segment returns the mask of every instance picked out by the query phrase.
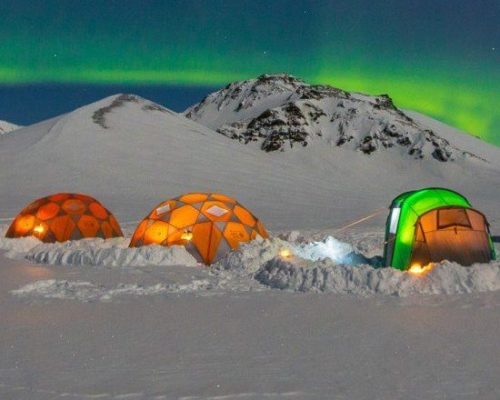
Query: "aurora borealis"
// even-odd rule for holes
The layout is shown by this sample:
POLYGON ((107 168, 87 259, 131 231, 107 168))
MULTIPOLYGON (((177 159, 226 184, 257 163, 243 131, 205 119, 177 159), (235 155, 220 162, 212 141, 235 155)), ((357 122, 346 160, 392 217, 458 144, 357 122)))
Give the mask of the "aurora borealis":
POLYGON ((204 86, 222 86, 233 80, 252 78, 262 73, 287 72, 314 83, 326 83, 348 90, 362 91, 373 94, 388 93, 399 107, 417 110, 500 145, 500 45, 500 2, 496 0, 428 0, 412 1, 396 0, 374 1, 367 0, 317 1, 233 1, 225 0, 187 1, 3 0, 0 4, 0 85, 52 83, 169 85, 204 86))

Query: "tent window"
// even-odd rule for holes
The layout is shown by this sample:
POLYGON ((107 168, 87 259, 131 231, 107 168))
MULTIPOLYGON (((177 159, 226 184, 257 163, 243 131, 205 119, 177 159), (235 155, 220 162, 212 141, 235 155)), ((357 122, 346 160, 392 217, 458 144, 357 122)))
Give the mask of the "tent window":
POLYGON ((471 228, 471 224, 468 217, 465 209, 455 208, 451 209, 446 209, 438 210, 438 229, 443 229, 448 227, 457 226, 461 226, 471 228))
POLYGON ((391 212, 390 225, 389 229, 389 233, 394 234, 396 233, 399 220, 399 219, 401 208, 393 208, 391 212))

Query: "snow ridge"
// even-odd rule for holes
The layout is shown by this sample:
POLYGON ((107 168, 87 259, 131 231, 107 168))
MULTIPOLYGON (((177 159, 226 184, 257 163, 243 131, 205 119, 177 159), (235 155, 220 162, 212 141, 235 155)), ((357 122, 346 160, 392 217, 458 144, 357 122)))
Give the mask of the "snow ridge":
POLYGON ((368 154, 384 149, 396 148, 415 159, 432 158, 442 162, 454 160, 458 157, 475 155, 455 148, 445 139, 419 124, 395 106, 389 95, 370 96, 357 93, 352 93, 326 85, 311 85, 290 75, 279 74, 277 75, 261 75, 257 79, 235 82, 218 91, 211 94, 200 102, 185 111, 185 116, 211 128, 228 137, 246 144, 256 142, 265 152, 284 151, 289 148, 307 146, 317 139, 322 139, 334 147, 345 147, 368 154))
POLYGON ((0 120, 0 135, 13 131, 17 129, 21 128, 21 126, 16 125, 6 121, 0 120))
POLYGON ((105 129, 110 129, 106 122, 106 115, 111 112, 115 109, 121 107, 126 103, 133 103, 142 104, 142 111, 150 111, 171 112, 164 107, 135 95, 131 94, 120 94, 115 96, 111 103, 108 105, 100 108, 94 112, 92 116, 93 122, 105 129))

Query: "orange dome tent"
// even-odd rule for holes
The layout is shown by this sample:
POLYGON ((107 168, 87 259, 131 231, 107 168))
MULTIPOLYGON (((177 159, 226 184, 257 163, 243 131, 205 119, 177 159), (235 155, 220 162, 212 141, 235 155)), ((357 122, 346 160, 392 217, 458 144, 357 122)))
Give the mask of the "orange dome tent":
POLYGON ((200 261, 209 265, 231 249, 237 248, 240 243, 249 241, 259 236, 267 239, 268 234, 260 221, 249 211, 235 200, 222 194, 209 193, 191 193, 161 203, 139 224, 131 240, 130 247, 137 247, 152 244, 158 244, 166 246, 177 245, 183 245, 200 261))
POLYGON ((60 193, 39 199, 34 201, 24 208, 14 220, 7 232, 6 237, 11 238, 30 236, 36 237, 44 242, 60 242, 85 238, 98 237, 106 239, 114 237, 123 236, 120 226, 114 216, 105 207, 92 197, 81 194, 60 193))

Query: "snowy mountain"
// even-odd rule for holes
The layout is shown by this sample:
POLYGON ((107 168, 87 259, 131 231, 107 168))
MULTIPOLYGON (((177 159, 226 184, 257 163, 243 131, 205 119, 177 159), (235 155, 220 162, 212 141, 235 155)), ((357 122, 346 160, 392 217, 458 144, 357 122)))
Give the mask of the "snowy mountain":
POLYGON ((10 123, 6 121, 0 120, 0 135, 4 134, 6 133, 20 128, 20 126, 10 123))
POLYGON ((257 79, 235 82, 218 91, 211 94, 202 101, 185 111, 186 116, 221 133, 226 136, 244 143, 255 142, 265 151, 282 151, 295 147, 305 147, 313 141, 323 141, 332 146, 345 147, 368 154, 380 150, 394 148, 417 159, 432 158, 443 162, 476 155, 458 148, 432 130, 418 123, 406 113, 396 107, 388 95, 372 96, 355 93, 351 93, 325 85, 311 85, 290 75, 261 75, 257 79))
POLYGON ((0 136, 0 399, 264 399, 331 399, 333 390, 347 399, 498 398, 500 263, 480 264, 467 268, 444 261, 427 274, 418 276, 391 268, 374 269, 382 253, 387 205, 401 192, 425 186, 445 186, 465 194, 490 220, 494 233, 500 232, 500 149, 418 114, 394 110, 387 101, 355 95, 334 101, 330 98, 288 101, 290 84, 283 82, 265 98, 255 89, 238 111, 237 101, 229 98, 219 106, 209 100, 189 115, 212 127, 207 127, 138 96, 127 94, 111 96, 68 113, 0 136), (269 241, 253 241, 232 252, 211 268, 200 267, 185 248, 154 246, 127 248, 132 228, 160 201, 190 191, 220 191, 238 199, 260 217, 273 236, 269 241), (118 217, 127 237, 107 240, 96 239, 42 244, 35 238, 9 239, 1 237, 18 211, 33 199, 59 191, 78 191, 97 197, 118 217), (232 129, 241 121, 256 120, 268 110, 272 111, 255 123, 263 137, 243 134, 237 141, 212 129, 232 129), (335 230, 370 215, 379 216, 347 230, 335 230), (450 151, 449 162, 436 161, 435 150, 450 151), (357 110, 350 120, 338 105, 339 101, 357 110), (319 109, 315 125, 304 100, 319 109), (347 123, 344 143, 339 144, 339 122, 347 123), (392 135, 383 132, 384 120, 395 125, 392 135), (328 122, 333 112, 328 104, 342 114, 337 122, 328 122), (273 134, 266 125, 275 122, 281 134, 273 134), (366 144, 360 131, 365 128, 372 133, 366 144), (298 128, 291 137, 285 127, 298 128), (273 121, 273 110, 281 117, 273 121), (296 253, 287 257, 282 250, 296 253))
MULTIPOLYGON (((446 131, 446 140, 453 144, 455 136, 460 138, 460 147, 475 152, 488 163, 473 157, 457 157, 455 162, 415 160, 404 151, 395 151, 394 147, 367 155, 361 151, 352 151, 335 144, 325 146, 324 137, 311 136, 307 147, 281 152, 264 152, 257 146, 242 144, 148 100, 132 95, 121 94, 106 98, 55 118, 17 130, 15 135, 3 135, 0 139, 0 219, 13 217, 22 206, 35 198, 59 191, 76 191, 86 193, 100 199, 122 222, 139 220, 157 204, 167 198, 191 191, 219 191, 235 197, 252 210, 272 229, 336 227, 381 207, 387 207, 392 199, 402 191, 427 186, 446 186, 462 192, 495 223, 500 182, 500 149, 488 145, 478 146, 475 139, 437 127, 436 134, 446 131)), ((243 108, 243 113, 254 112, 252 108, 243 108)), ((289 95, 277 91, 276 97, 289 95)), ((377 227, 386 216, 381 214, 377 227)))

